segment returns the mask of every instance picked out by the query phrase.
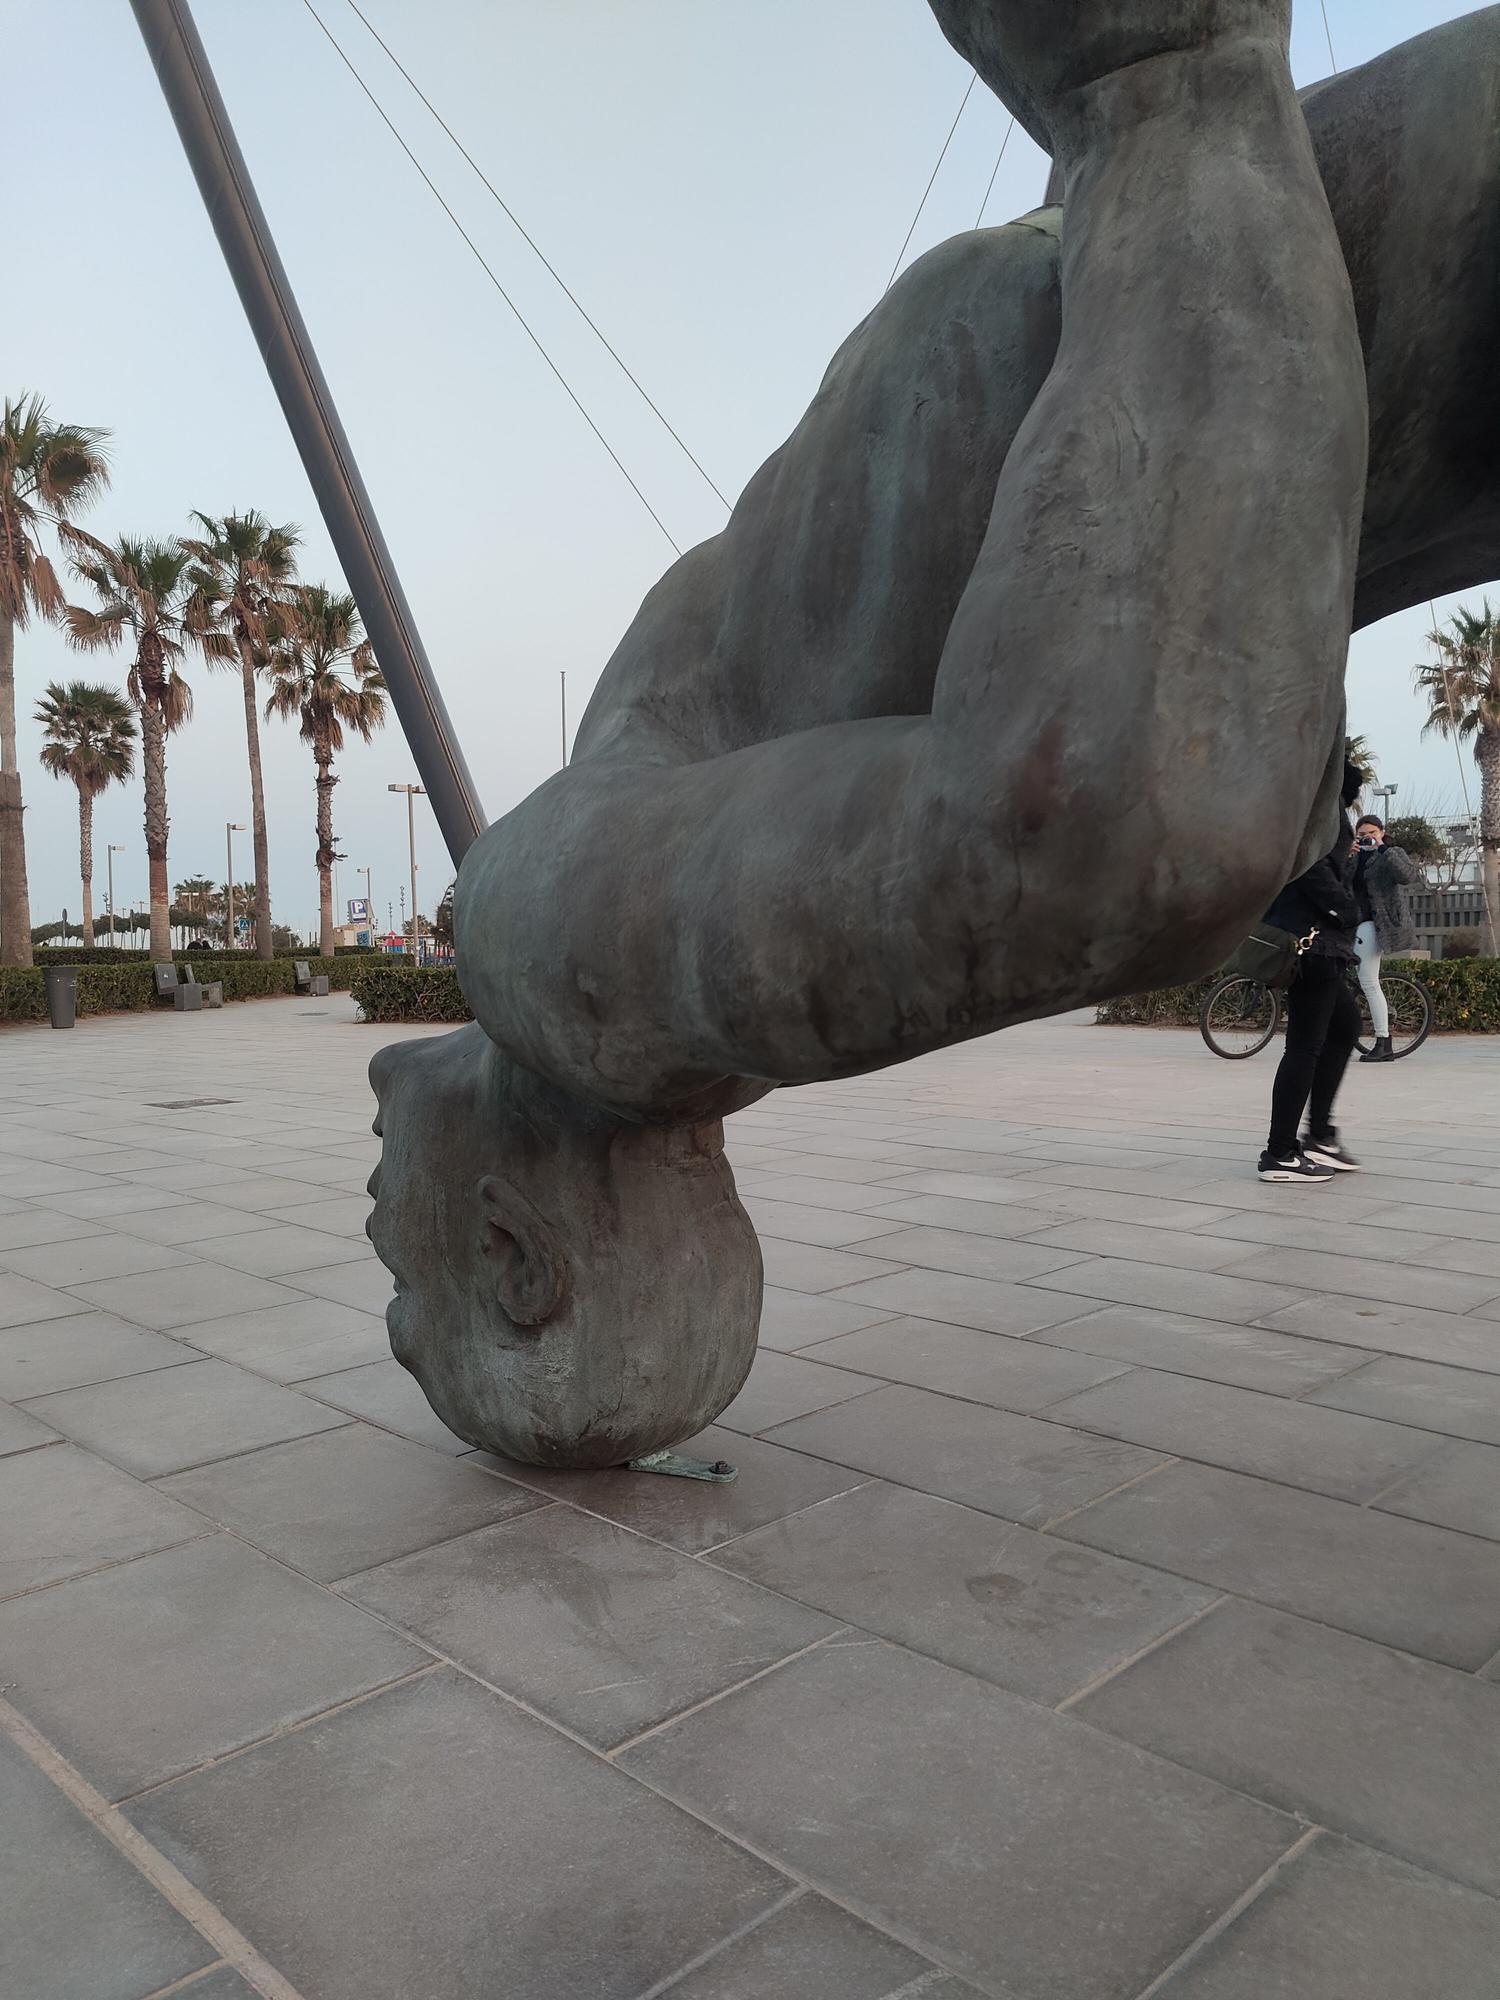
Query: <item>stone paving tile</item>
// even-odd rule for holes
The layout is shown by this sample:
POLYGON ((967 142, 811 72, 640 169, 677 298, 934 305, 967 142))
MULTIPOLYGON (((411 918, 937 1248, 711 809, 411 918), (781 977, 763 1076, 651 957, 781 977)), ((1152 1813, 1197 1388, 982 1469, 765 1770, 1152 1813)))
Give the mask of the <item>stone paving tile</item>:
POLYGON ((1024 1169, 1031 1163, 1018 1161, 1023 1177, 944 1170, 917 1171, 906 1174, 898 1181, 885 1183, 874 1198, 883 1206, 915 1195, 944 1197, 991 1205, 1017 1204, 1038 1207, 1051 1207, 1050 1191, 1025 1178, 1024 1169))
POLYGON ((1217 1321, 1145 1307, 1111 1306, 1037 1335, 1037 1341, 1138 1365, 1294 1398, 1359 1366, 1363 1350, 1248 1325, 1217 1321))
POLYGON ((1385 1203, 1360 1216, 1363 1223, 1384 1230, 1387 1226, 1404 1231, 1439 1231, 1445 1238, 1489 1243, 1495 1239, 1496 1232, 1493 1218, 1486 1215, 1451 1210, 1435 1211, 1432 1207, 1403 1203, 1385 1203))
POLYGON ((1476 1441, 1500 1445, 1500 1376, 1395 1357, 1380 1357, 1310 1395, 1309 1401, 1476 1441))
POLYGON ((877 1642, 820 1648, 621 1754, 622 1764, 832 1895, 994 1994, 1032 2000, 1134 2000, 1134 1996, 1294 1841, 1295 1823, 1195 1776, 1154 1760, 968 1676, 877 1642))
POLYGON ((211 1533, 209 1523, 111 1465, 66 1443, 0 1458, 0 1597, 13 1595, 211 1533))
POLYGON ((1350 1631, 1456 1667, 1477 1670, 1500 1648, 1500 1553, 1479 1540, 1270 1482, 1181 1462, 1085 1509, 1054 1530, 1057 1535, 1350 1631))
POLYGON ((0 1402, 0 1458, 12 1453, 27 1452, 39 1446, 56 1443, 57 1432, 26 1412, 7 1402, 0 1402))
POLYGON ((213 1201, 231 1208, 259 1212, 278 1210, 289 1206, 298 1210, 300 1219, 318 1205, 317 1192, 311 1184, 288 1177, 226 1169, 220 1178, 216 1169, 214 1181, 185 1182, 184 1186, 211 1185, 213 1201))
POLYGON ((26 1409, 56 1430, 141 1478, 151 1478, 238 1452, 329 1429, 347 1420, 340 1412, 217 1360, 196 1360, 185 1365, 117 1379, 33 1399, 26 1409))
POLYGON ((256 2000, 255 1992, 229 1965, 222 1965, 172 1995, 172 2000, 256 2000))
POLYGON ((717 1421, 725 1429, 751 1434, 856 1396, 880 1385, 874 1378, 765 1348, 759 1350, 745 1385, 717 1421))
POLYGON ((394 1285, 390 1274, 367 1245, 358 1260, 285 1274, 282 1282, 298 1291, 348 1306, 368 1314, 382 1317, 394 1294, 394 1285))
POLYGON ((44 1320, 75 1316, 83 1309, 75 1300, 40 1283, 0 1270, 0 1329, 33 1324, 44 1320))
POLYGON ((0 1174, 0 1192, 29 1199, 96 1192, 110 1185, 104 1176, 65 1165, 38 1164, 34 1161, 17 1158, 0 1174))
POLYGON ((1410 1258, 1422 1259, 1447 1241, 1438 1223, 1427 1231, 1377 1228, 1353 1220, 1343 1208, 1334 1217, 1250 1212, 1228 1215, 1212 1227, 1216 1237, 1395 1262, 1410 1258))
POLYGON ((197 1254, 197 1245, 210 1238, 221 1240, 230 1235, 252 1234, 268 1226, 263 1217, 253 1212, 229 1209, 206 1200, 198 1201, 185 1197, 170 1206, 131 1213, 122 1225, 134 1236, 172 1245, 183 1245, 197 1254))
POLYGON ((194 1261, 175 1268, 69 1287, 65 1293, 52 1294, 68 1309, 79 1311, 79 1302, 113 1312, 128 1321, 160 1331, 167 1331, 208 1318, 291 1302, 300 1294, 268 1281, 218 1265, 194 1261))
POLYGON ((872 1184, 899 1177, 902 1168, 880 1159, 865 1159, 843 1155, 825 1155, 812 1152, 799 1152, 781 1158, 776 1165, 776 1172, 795 1178, 809 1178, 853 1184, 865 1183, 872 1184))
POLYGON ((1215 1601, 1213 1592, 1135 1565, 1061 1546, 1033 1531, 910 1489, 873 1482, 716 1550, 714 1562, 832 1615, 1052 1706, 1215 1601))
POLYGON ((768 1285, 764 1289, 759 1335, 760 1346, 789 1351, 892 1317, 889 1312, 845 1298, 805 1294, 768 1285))
POLYGON ((1037 1527, 1092 1500, 1161 1463, 1162 1454, 1035 1419, 905 1387, 889 1387, 777 1428, 776 1443, 1024 1524, 1037 1527))
POLYGON ((879 1207, 884 1200, 896 1198, 899 1188, 887 1195, 891 1183, 851 1183, 756 1170, 739 1177, 742 1187, 767 1199, 798 1206, 815 1206, 837 1211, 867 1213, 879 1207))
POLYGON ((1372 1351, 1500 1374, 1500 1343, 1491 1324, 1474 1315, 1457 1315, 1366 1299, 1351 1299, 1325 1293, 1269 1316, 1266 1323, 1276 1328, 1372 1351))
POLYGON ((456 1461, 363 1424, 348 1424, 341 1429, 239 1456, 158 1481, 153 1490, 179 1499, 317 1581, 331 1581, 538 1507, 541 1497, 464 1461, 456 1461))
POLYGON ((448 1429, 432 1409, 415 1378, 388 1354, 384 1360, 298 1381, 298 1391, 397 1434, 457 1457, 468 1453, 473 1447, 448 1429))
POLYGON ((116 1800, 410 1671, 428 1656, 361 1612, 228 1536, 216 1535, 0 1603, 0 1655, 5 1658, 9 1700, 105 1795, 116 1800))
MULTIPOLYGON (((906 1259, 870 1256, 844 1250, 806 1245, 796 1241, 780 1241, 768 1236, 761 1238, 765 1283, 776 1288, 811 1294, 823 1293, 864 1280, 887 1275, 902 1269, 906 1259)), ((883 1241, 877 1246, 884 1251, 883 1241)))
POLYGON ((1283 1870, 1252 1904, 1160 1990, 1160 2000, 1367 2000, 1493 2000, 1500 1957, 1500 1902, 1335 1836, 1323 1835, 1283 1870))
MULTIPOLYGON (((104 1182, 88 1191, 53 1194, 49 1201, 50 1207, 82 1219, 112 1221, 120 1217, 186 1206, 193 1202, 194 1196, 157 1184, 151 1185, 123 1180, 116 1183, 104 1182)), ((136 1225, 132 1219, 128 1226, 134 1231, 136 1225)))
POLYGON ((801 1351, 811 1360, 831 1362, 874 1376, 1013 1411, 1031 1413, 1123 1372, 1121 1364, 1022 1339, 921 1319, 901 1318, 826 1341, 801 1351))
POLYGON ((1296 1302, 1300 1294, 1293 1288, 1139 1261, 1101 1257, 1081 1260, 1062 1270, 1030 1280, 1038 1289, 1077 1293, 1092 1299, 1159 1308, 1217 1320, 1246 1322, 1265 1317, 1296 1302))
POLYGON ((194 1241, 192 1248, 197 1255, 228 1267, 274 1279, 291 1272, 347 1263, 370 1256, 368 1243, 291 1225, 274 1225, 194 1241))
POLYGON ((1038 1246, 1034 1240, 1020 1241, 991 1235, 920 1226, 883 1239, 879 1253, 894 1262, 975 1277, 1005 1281, 1021 1281, 1083 1260, 1078 1253, 1038 1246))
POLYGON ((687 1553, 698 1554, 862 1483, 859 1473, 821 1463, 800 1453, 719 1427, 711 1427, 677 1447, 682 1453, 715 1462, 723 1459, 736 1467, 738 1477, 730 1483, 712 1483, 629 1471, 569 1473, 528 1466, 488 1453, 475 1454, 477 1461, 549 1497, 559 1499, 687 1553))
POLYGON ((457 1675, 440 1672, 344 1710, 139 1800, 128 1814, 300 1991, 319 2000, 492 2000, 501 1991, 536 2000, 633 2000, 780 1901, 790 1886, 784 1877, 503 1700, 457 1675))
POLYGON ((1193 1270, 1213 1270, 1246 1255, 1243 1244, 1208 1234, 1185 1230, 1144 1232, 1135 1224, 1094 1218, 1078 1218, 1028 1235, 1026 1242, 1040 1247, 1193 1270))
POLYGON ((805 1893, 665 1989, 661 2000, 795 2000, 896 2000, 978 2000, 977 1988, 937 1972, 929 1962, 819 1896, 805 1893))
POLYGON ((1226 1385, 1142 1368, 1054 1405, 1048 1414, 1056 1421, 1098 1431, 1162 1451, 1354 1501, 1366 1501, 1431 1456, 1440 1447, 1431 1433, 1226 1385))
POLYGON ((1496 1299, 1471 1310, 1473 1317, 1493 1322, 1500 1319, 1500 1299, 1496 1299))
MULTIPOLYGON (((6 1738, 0 1738, 0 1823, 6 1834, 0 1849, 0 1902, 6 1914, 0 1928, 0 1991, 14 2000, 138 2000, 214 1961, 217 1953, 33 1763, 6 1738)), ((187 1990, 201 2000, 202 1987, 187 1990)))
POLYGON ((343 1196, 333 1196, 311 1188, 303 1190, 303 1198, 288 1207, 262 1211, 268 1221, 275 1224, 299 1226, 326 1233, 365 1239, 365 1225, 374 1204, 364 1190, 343 1196))
POLYGON ((186 1362, 195 1358, 178 1344, 162 1335, 144 1331, 102 1312, 86 1312, 71 1318, 53 1319, 0 1332, 0 1397, 16 1400, 186 1362))
POLYGON ((1468 1273, 1500 1280, 1500 1241, 1459 1240, 1444 1240, 1439 1247, 1412 1254, 1407 1261, 1414 1267, 1468 1273))
POLYGON ((866 1219, 893 1230, 912 1224, 953 1230, 979 1236, 1017 1238, 1068 1220, 1068 1212, 1061 1208, 969 1201, 945 1195, 912 1195, 870 1211, 866 1219))
POLYGON ((86 1238, 94 1226, 88 1221, 43 1207, 29 1207, 17 1202, 0 1205, 0 1266, 11 1268, 9 1257, 11 1251, 56 1242, 86 1238))
POLYGON ((184 1345, 188 1359, 195 1348, 285 1383, 295 1383, 390 1358, 390 1343, 384 1319, 333 1302, 309 1299, 178 1328, 173 1337, 184 1345))
POLYGON ((564 1506, 548 1506, 523 1518, 449 1541, 347 1580, 343 1593, 502 1690, 605 1750, 775 1664, 838 1629, 834 1620, 605 1521, 564 1506))
POLYGON ((841 1301, 1018 1337, 1080 1316, 1090 1309, 1088 1301, 1078 1296, 1053 1297, 1027 1284, 1012 1284, 945 1271, 913 1269, 845 1288, 833 1296, 841 1301))
POLYGON ((896 1225, 871 1216, 765 1199, 752 1193, 744 1197, 743 1204, 761 1235, 779 1240, 833 1248, 876 1239, 892 1231, 896 1225))
POLYGON ((47 1245, 8 1253, 6 1266, 17 1275, 57 1288, 192 1265, 194 1257, 175 1248, 107 1231, 99 1231, 84 1239, 54 1242, 47 1245))
POLYGON ((1494 1896, 1500 1888, 1500 1687, 1261 1606, 1230 1601, 1082 1700, 1074 1712, 1092 1724, 1292 1812, 1494 1896))
MULTIPOLYGON (((1410 1476, 1377 1500, 1380 1509, 1418 1521, 1433 1523, 1471 1535, 1500 1541, 1500 1448, 1477 1442, 1445 1441, 1436 1453, 1410 1476)), ((1500 1649, 1500 1632, 1496 1635, 1496 1649, 1500 1649)))
POLYGON ((1462 1314, 1496 1296, 1495 1287, 1499 1280, 1419 1266, 1284 1247, 1258 1252, 1232 1267, 1230 1275, 1275 1278, 1280 1284, 1307 1291, 1328 1292, 1462 1314))

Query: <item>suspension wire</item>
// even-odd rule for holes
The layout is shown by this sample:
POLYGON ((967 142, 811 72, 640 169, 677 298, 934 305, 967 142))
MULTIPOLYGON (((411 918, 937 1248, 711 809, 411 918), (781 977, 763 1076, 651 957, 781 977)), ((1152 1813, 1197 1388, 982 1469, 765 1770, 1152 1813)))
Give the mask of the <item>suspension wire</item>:
POLYGON ((1493 913, 1490 908, 1483 861, 1483 839, 1479 819, 1473 812, 1466 771, 1461 750, 1458 722, 1447 658, 1440 642, 1440 631, 1433 599, 1427 601, 1432 625, 1430 634, 1443 678, 1450 724, 1450 733, 1454 746, 1466 819, 1479 839, 1479 872, 1481 901, 1487 929, 1493 929, 1493 913))
POLYGON ((535 333, 462 223, 313 5, 311 0, 302 0, 305 7, 458 232, 487 277, 597 439, 677 555, 681 556, 682 550, 659 515, 535 333))
POLYGON ((1327 0, 1320 0, 1323 23, 1333 72, 1336 76, 1340 73, 1332 39, 1327 6, 1327 0))
POLYGON ((888 292, 900 270, 901 264, 924 209, 964 111, 977 82, 977 72, 971 70, 970 78, 959 107, 907 232, 884 290, 888 292))
POLYGON ((726 510, 733 510, 731 503, 610 342, 458 136, 355 0, 347 0, 347 4, 465 161, 625 377, 726 510))
POLYGON ((1016 125, 1016 118, 1012 115, 1005 131, 994 168, 991 174, 974 226, 976 230, 980 227, 1007 147, 1016 125))

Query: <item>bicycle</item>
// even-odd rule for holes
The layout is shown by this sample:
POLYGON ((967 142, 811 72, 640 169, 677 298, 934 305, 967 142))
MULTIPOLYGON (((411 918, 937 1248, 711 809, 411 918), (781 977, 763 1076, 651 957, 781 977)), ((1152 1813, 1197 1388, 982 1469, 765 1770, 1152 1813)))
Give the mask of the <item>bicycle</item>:
MULTIPOLYGON (((1218 980, 1205 996, 1199 1011, 1199 1029, 1209 1050, 1226 1060, 1245 1060, 1266 1048, 1284 1022, 1283 994, 1243 975, 1232 974, 1218 980)), ((1410 974, 1395 973, 1383 976, 1381 983, 1389 1011, 1393 1060, 1414 1053, 1427 1038, 1433 1023, 1433 1004, 1428 990, 1410 974)), ((1362 1055, 1373 1051, 1376 1037, 1363 991, 1354 987, 1361 1011, 1361 1025, 1356 1045, 1362 1055)))

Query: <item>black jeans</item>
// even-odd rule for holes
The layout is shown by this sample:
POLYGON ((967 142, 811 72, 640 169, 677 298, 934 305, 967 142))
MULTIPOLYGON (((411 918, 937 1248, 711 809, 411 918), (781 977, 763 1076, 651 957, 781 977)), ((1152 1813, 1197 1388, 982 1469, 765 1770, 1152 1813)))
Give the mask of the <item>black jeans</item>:
POLYGON ((1271 1128, 1266 1150, 1282 1159, 1297 1149, 1301 1114, 1310 1101, 1309 1126, 1314 1137, 1325 1137, 1333 1130, 1332 1105, 1360 1028, 1360 1010, 1346 982, 1344 960, 1310 953, 1302 958, 1288 993, 1285 1050, 1273 1084, 1271 1128))

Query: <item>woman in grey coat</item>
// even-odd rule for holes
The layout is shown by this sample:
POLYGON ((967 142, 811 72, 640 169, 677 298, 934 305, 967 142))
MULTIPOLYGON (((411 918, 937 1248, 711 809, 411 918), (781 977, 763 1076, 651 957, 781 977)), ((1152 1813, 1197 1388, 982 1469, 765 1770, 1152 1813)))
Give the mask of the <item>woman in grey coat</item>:
POLYGON ((1387 1006, 1380 981, 1382 956, 1415 949, 1416 940, 1406 888, 1421 879, 1420 870, 1403 850, 1386 842, 1384 823, 1375 815, 1366 815, 1357 822, 1355 837, 1355 870, 1352 885, 1360 916, 1355 941, 1359 980, 1367 1001, 1376 1036, 1375 1049, 1361 1057, 1362 1061, 1393 1061, 1387 1006))

